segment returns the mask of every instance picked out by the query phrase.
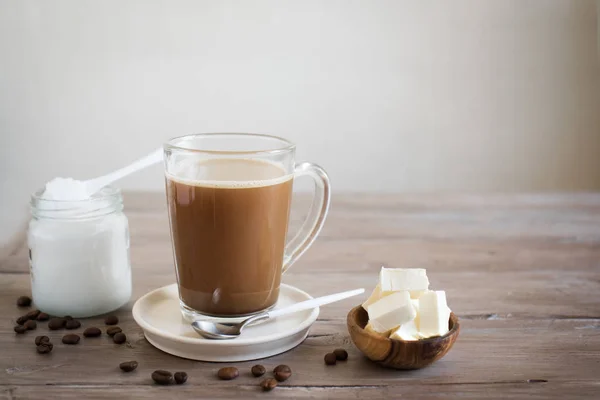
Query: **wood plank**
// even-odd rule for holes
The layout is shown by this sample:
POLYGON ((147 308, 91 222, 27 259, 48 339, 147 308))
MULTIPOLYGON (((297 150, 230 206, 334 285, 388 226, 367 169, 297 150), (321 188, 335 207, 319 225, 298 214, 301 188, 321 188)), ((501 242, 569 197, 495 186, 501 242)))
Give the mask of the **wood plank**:
POLYGON ((417 400, 436 399, 446 399, 503 400, 509 398, 525 398, 534 400, 563 399, 573 400, 598 398, 600 390, 597 384, 587 382, 569 383, 559 382, 533 383, 516 381, 510 382, 500 382, 492 384, 394 385, 383 384, 370 386, 345 385, 341 386, 302 386, 283 383, 272 392, 264 394, 254 383, 241 384, 234 381, 227 385, 218 387, 212 386, 208 388, 189 385, 165 387, 150 385, 111 385, 37 386, 25 385, 17 387, 0 388, 0 397, 9 400, 17 399, 22 400, 46 398, 75 399, 86 399, 113 400, 117 398, 140 399, 166 398, 171 399, 254 399, 277 398, 310 399, 321 398, 345 400, 350 399, 378 399, 405 398, 417 400))
MULTIPOLYGON (((564 317, 600 317, 600 310, 597 305, 600 301, 600 249, 573 248, 568 252, 555 247, 520 249, 498 246, 493 250, 478 248, 469 244, 430 246, 428 251, 405 244, 376 241, 349 246, 341 242, 318 242, 284 277, 284 282, 297 286, 316 296, 357 287, 365 287, 369 291, 374 285, 380 265, 427 268, 433 288, 443 288, 447 291, 450 305, 459 316, 492 314, 502 317, 525 318, 564 317)), ((131 245, 134 286, 134 299, 158 287, 175 282, 170 243, 150 245, 131 245)), ((3 293, 13 298, 29 293, 29 274, 5 274, 0 284, 3 293)), ((323 318, 342 318, 350 307, 345 303, 337 303, 323 309, 323 318)), ((349 301, 356 304, 364 299, 366 295, 349 301)))
MULTIPOLYGON (((567 210, 580 209, 598 212, 600 208, 600 193, 588 192, 507 193, 487 194, 483 195, 473 194, 441 193, 381 193, 347 192, 340 193, 334 191, 332 198, 333 203, 359 209, 370 208, 382 209, 391 208, 397 208, 399 204, 410 209, 435 209, 444 208, 469 209, 508 208, 512 209, 521 208, 559 208, 567 210)), ((127 207, 136 209, 140 211, 153 213, 158 210, 166 210, 165 197, 164 191, 127 191, 122 193, 127 207)), ((296 192, 294 200, 306 203, 310 198, 309 193, 296 192)))
MULTIPOLYGON (((387 384, 427 385, 464 384, 489 384, 543 379, 552 382, 598 382, 598 366, 600 362, 600 320, 463 320, 459 339, 446 357, 428 368, 416 371, 399 371, 381 368, 363 357, 350 341, 344 321, 318 321, 311 329, 309 338, 298 347, 286 353, 261 361, 268 369, 282 363, 289 364, 295 373, 287 384, 310 386, 376 385, 387 384), (324 354, 338 347, 348 348, 350 360, 333 367, 326 366, 323 361, 324 354)), ((114 345, 108 337, 85 339, 77 346, 62 345, 60 339, 65 332, 48 331, 42 323, 36 331, 21 335, 15 335, 7 318, 1 319, 0 346, 3 350, 0 360, 0 372, 3 384, 24 385, 51 383, 55 385, 141 385, 149 383, 149 374, 155 369, 184 370, 190 374, 190 385, 222 387, 226 384, 215 377, 216 371, 224 364, 200 362, 176 358, 158 350, 148 343, 128 312, 122 312, 120 324, 128 336, 129 345, 114 345), (35 335, 47 334, 55 345, 53 352, 48 355, 36 354, 33 342, 35 335), (135 374, 123 374, 118 369, 118 363, 135 359, 141 364, 135 374)), ((255 381, 248 373, 254 362, 230 363, 239 367, 242 375, 235 383, 249 384, 255 381)), ((86 326, 103 325, 100 319, 84 320, 80 333, 86 326)))
MULTIPOLYGON (((598 311, 595 305, 599 297, 585 293, 597 293, 600 282, 600 241, 585 235, 576 235, 577 240, 567 237, 562 239, 540 238, 526 229, 534 218, 518 218, 523 224, 521 235, 497 241, 494 235, 476 239, 427 237, 403 238, 358 238, 333 236, 320 238, 283 280, 319 295, 334 290, 358 285, 363 286, 372 281, 379 265, 398 266, 421 266, 429 269, 434 287, 442 287, 448 290, 452 306, 461 314, 486 314, 536 316, 597 316, 598 311), (328 285, 315 285, 313 274, 318 273, 328 285), (483 302, 471 299, 493 298, 494 308, 483 302), (337 284, 340 280, 335 274, 344 270, 344 287, 337 284)), ((136 296, 154 288, 174 281, 171 249, 166 214, 160 216, 153 212, 138 214, 131 212, 132 247, 131 251, 136 291, 136 296)), ((20 252, 1 263, 3 270, 27 273, 28 269, 26 246, 22 246, 20 252)), ((341 226, 340 232, 351 232, 352 218, 348 215, 338 217, 332 212, 331 226, 341 226)), ((584 201, 584 210, 592 221, 596 221, 596 209, 584 201)), ((343 197, 339 200, 361 210, 351 198, 343 197)), ((547 229, 558 222, 551 219, 541 219, 547 229)), ((462 221, 454 221, 452 226, 445 226, 445 231, 452 232, 462 221)), ((386 218, 380 217, 370 224, 376 226, 386 218)), ((544 207, 556 207, 556 203, 546 202, 544 207)), ((372 204, 366 203, 363 208, 367 210, 372 209, 372 204)), ((157 196, 151 196, 149 202, 157 202, 157 196)), ((600 223, 592 225, 600 231, 600 223)))
MULTIPOLYGON (((360 202, 356 199, 362 196, 338 195, 333 198, 329 217, 322 232, 321 238, 370 239, 378 238, 433 239, 477 239, 488 238, 497 241, 508 239, 535 237, 539 238, 568 240, 572 242, 596 242, 600 237, 600 195, 586 195, 558 196, 554 202, 542 201, 532 204, 521 196, 513 196, 514 202, 501 202, 493 196, 442 198, 436 201, 434 196, 422 196, 420 202, 410 196, 398 195, 378 197, 360 202)), ((168 238, 168 222, 164 198, 157 194, 149 195, 145 200, 133 194, 125 208, 129 218, 153 218, 153 223, 142 227, 138 233, 143 232, 168 238), (157 204, 155 208, 145 209, 149 204, 157 204)), ((296 224, 304 217, 307 207, 307 195, 300 195, 292 205, 292 221, 296 224)))
MULTIPOLYGON (((515 195, 506 198, 501 196, 446 196, 438 198, 431 196, 384 195, 380 196, 340 195, 334 198, 329 218, 318 241, 339 240, 367 241, 388 239, 426 248, 429 244, 469 242, 473 245, 488 246, 500 245, 561 247, 565 249, 583 247, 598 251, 600 247, 600 194, 574 194, 572 195, 534 196, 515 195)), ((136 240, 139 245, 151 243, 168 243, 170 239, 164 196, 159 193, 130 193, 125 195, 127 214, 130 220, 132 240, 136 240)), ((0 270, 9 272, 26 271, 26 246, 21 246, 21 253, 12 257, 5 255, 0 261, 0 270)), ((292 231, 304 215, 306 207, 306 195, 301 195, 295 203, 292 215, 292 231)))

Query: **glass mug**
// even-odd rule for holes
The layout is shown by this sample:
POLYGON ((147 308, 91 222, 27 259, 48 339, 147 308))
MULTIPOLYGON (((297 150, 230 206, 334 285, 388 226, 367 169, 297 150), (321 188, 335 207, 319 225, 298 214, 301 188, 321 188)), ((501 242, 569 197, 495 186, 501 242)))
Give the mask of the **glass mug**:
POLYGON ((279 137, 257 134, 227 133, 189 135, 172 139, 164 145, 166 189, 173 250, 182 313, 188 320, 203 316, 236 317, 251 315, 272 308, 278 299, 282 274, 310 247, 324 224, 330 201, 330 187, 327 175, 323 169, 311 163, 295 164, 295 145, 279 137), (310 176, 315 181, 315 190, 309 214, 296 235, 286 243, 293 182, 299 176, 310 176))

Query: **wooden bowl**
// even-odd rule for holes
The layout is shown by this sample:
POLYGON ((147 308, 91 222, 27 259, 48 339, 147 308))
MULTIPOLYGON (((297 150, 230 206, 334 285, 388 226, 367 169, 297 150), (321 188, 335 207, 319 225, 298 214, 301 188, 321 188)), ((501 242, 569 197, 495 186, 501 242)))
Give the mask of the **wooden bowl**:
POLYGON ((369 332, 364 329, 368 321, 368 314, 360 305, 350 311, 347 317, 347 326, 352 340, 356 347, 371 360, 386 367, 406 370, 423 368, 442 358, 452 347, 458 336, 460 328, 457 316, 451 312, 449 326, 450 331, 442 337, 434 337, 417 341, 407 341, 392 339, 369 332))

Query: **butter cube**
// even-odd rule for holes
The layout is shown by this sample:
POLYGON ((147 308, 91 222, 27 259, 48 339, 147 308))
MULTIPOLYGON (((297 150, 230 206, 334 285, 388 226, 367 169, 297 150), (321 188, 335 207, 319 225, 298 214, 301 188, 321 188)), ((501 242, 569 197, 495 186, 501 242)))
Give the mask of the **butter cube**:
POLYGON ((376 329, 372 322, 368 322, 366 326, 365 325, 365 330, 367 331, 383 337, 389 337, 392 331, 393 330, 386 330, 388 331, 382 330, 381 332, 376 329))
POLYGON ((404 324, 415 319, 416 315, 416 311, 411 301, 410 296, 408 291, 401 291, 388 295, 369 305, 368 310, 369 320, 377 331, 386 331, 395 328, 400 325, 404 324))
POLYGON ((407 341, 415 341, 421 339, 422 337, 418 330, 417 325, 414 320, 401 325, 400 327, 391 333, 390 338, 393 339, 397 339, 407 341))
POLYGON ((428 291, 429 290, 418 290, 414 291, 409 291, 411 299, 417 299, 421 297, 424 293, 428 291))
POLYGON ((369 306, 377 301, 382 298, 393 293, 393 292, 389 291, 383 292, 381 289, 380 283, 379 285, 378 283, 370 296, 362 305, 362 307, 367 311, 369 306))
POLYGON ((418 291, 428 290, 429 286, 429 281, 426 274, 426 270, 421 268, 404 269, 400 268, 388 268, 382 267, 380 271, 380 286, 382 291, 413 291, 415 296, 419 295, 418 291))
POLYGON ((420 307, 419 300, 417 299, 412 299, 411 297, 411 302, 415 310, 416 314, 414 321, 417 330, 419 330, 420 322, 420 307))
POLYGON ((404 324, 390 334, 390 338, 403 340, 406 341, 415 341, 423 338, 419 330, 420 318, 420 308, 419 299, 411 299, 411 303, 415 310, 416 314, 415 319, 404 324))
POLYGON ((423 337, 442 336, 448 332, 450 314, 451 310, 447 307, 445 291, 428 291, 421 296, 418 300, 419 304, 419 321, 418 325, 419 331, 423 337))

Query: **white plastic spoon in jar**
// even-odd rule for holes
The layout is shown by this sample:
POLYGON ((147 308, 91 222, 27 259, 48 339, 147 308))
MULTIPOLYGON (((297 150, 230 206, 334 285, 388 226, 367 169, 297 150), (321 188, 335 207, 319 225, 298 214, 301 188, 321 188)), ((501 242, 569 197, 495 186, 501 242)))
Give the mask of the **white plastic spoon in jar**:
POLYGON ((159 148, 149 154, 126 166, 108 174, 89 180, 81 181, 70 178, 55 178, 47 183, 42 198, 51 200, 78 201, 87 199, 99 191, 106 186, 127 176, 157 163, 163 160, 163 149, 159 148))

